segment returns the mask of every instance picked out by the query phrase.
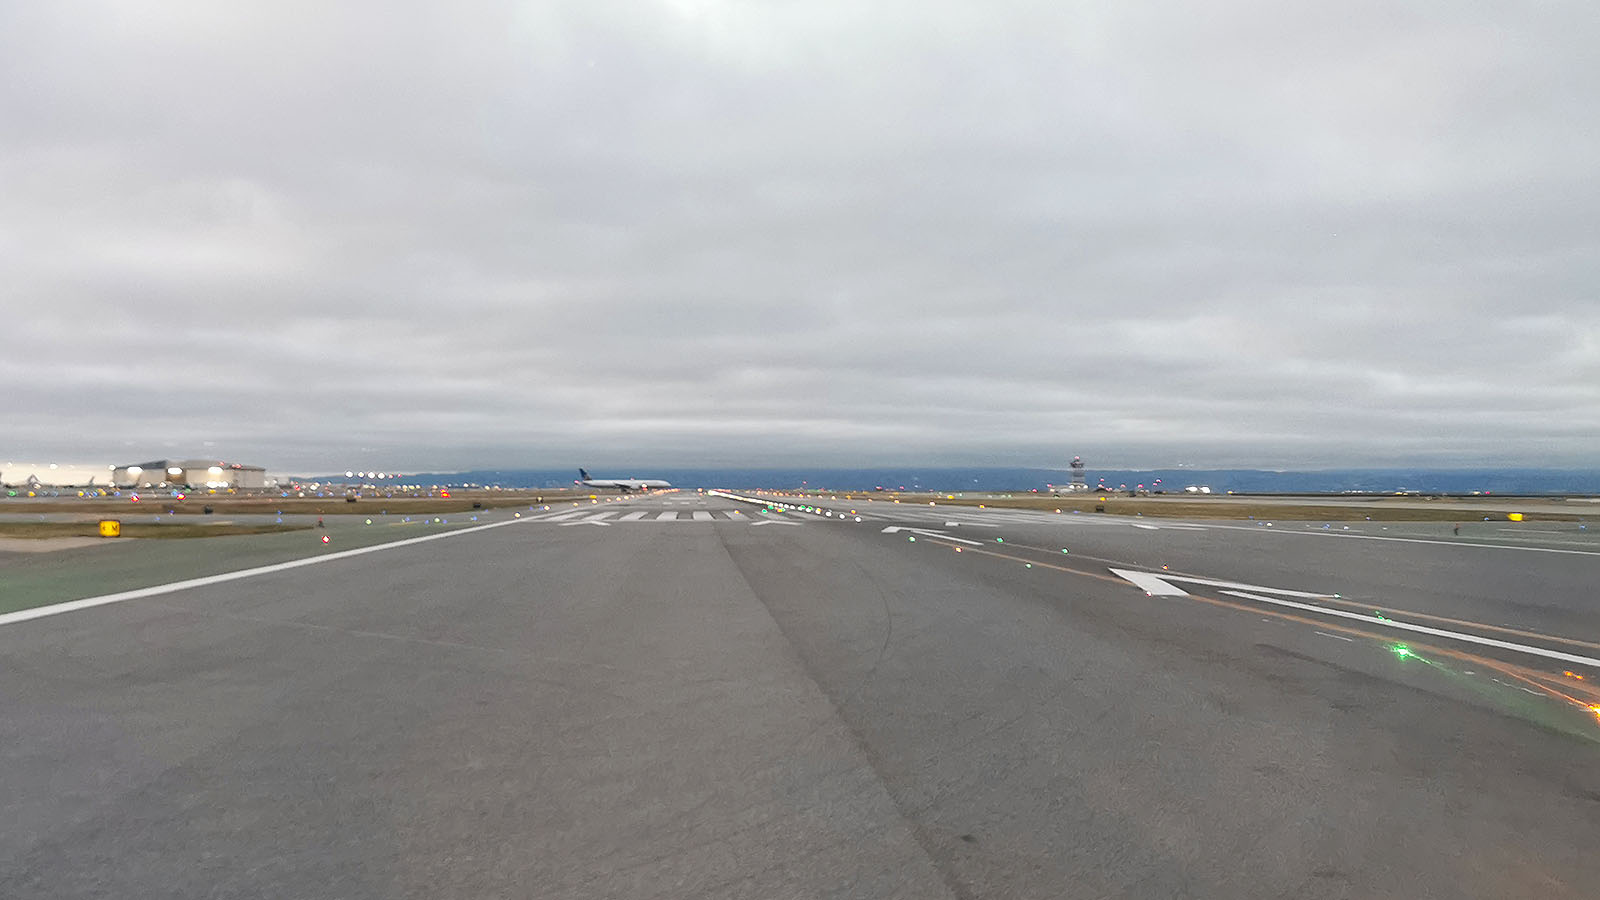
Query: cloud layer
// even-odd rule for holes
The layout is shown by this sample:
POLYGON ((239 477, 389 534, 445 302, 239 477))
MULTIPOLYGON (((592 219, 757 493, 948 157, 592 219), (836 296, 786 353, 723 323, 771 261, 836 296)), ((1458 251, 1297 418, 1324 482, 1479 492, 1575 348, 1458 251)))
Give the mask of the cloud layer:
POLYGON ((1343 5, 1234 0, 1158 13, 1119 3, 581 3, 0 4, 0 301, 5 313, 6 453, 116 459, 208 452, 285 469, 651 464, 1059 464, 1078 452, 1113 465, 1593 464, 1600 419, 1600 183, 1592 174, 1600 152, 1600 24, 1588 3, 1343 5))

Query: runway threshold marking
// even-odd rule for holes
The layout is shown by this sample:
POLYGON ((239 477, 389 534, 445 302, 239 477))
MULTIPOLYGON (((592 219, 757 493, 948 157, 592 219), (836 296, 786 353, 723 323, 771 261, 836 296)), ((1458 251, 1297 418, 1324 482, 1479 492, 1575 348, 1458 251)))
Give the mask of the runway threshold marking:
POLYGON ((102 595, 0 614, 0 626, 54 616, 74 611, 254 577, 406 546, 419 544, 536 520, 528 518, 515 518, 508 520, 427 535, 241 570, 179 581, 133 590, 102 595))

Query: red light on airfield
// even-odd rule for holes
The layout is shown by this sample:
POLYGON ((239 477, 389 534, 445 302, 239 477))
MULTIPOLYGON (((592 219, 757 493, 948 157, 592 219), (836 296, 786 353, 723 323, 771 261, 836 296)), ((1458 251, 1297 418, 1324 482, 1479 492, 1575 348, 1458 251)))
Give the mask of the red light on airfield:
POLYGON ((330 537, 326 535, 321 537, 321 542, 325 544, 330 543, 330 537))
POLYGON ((449 498, 452 496, 448 490, 441 491, 441 498, 449 498))

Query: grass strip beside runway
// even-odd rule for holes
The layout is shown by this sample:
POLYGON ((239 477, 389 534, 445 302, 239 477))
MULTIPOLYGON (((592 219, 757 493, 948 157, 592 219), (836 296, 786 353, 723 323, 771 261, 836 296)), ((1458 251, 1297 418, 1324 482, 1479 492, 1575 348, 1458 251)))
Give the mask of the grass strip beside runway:
MULTIPOLYGON (((122 523, 120 538, 107 538, 108 541, 130 538, 177 539, 188 538, 202 538, 235 535, 251 535, 306 530, 313 527, 307 524, 252 523, 248 524, 222 523, 208 524, 122 523)), ((0 537, 45 539, 67 537, 95 537, 99 535, 97 522, 0 522, 0 537)))

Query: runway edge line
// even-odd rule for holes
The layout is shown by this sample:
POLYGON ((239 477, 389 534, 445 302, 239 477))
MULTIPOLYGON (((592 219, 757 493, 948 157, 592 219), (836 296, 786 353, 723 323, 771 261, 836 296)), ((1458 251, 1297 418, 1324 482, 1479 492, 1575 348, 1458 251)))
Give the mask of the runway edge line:
POLYGON ((132 590, 102 595, 0 614, 0 626, 4 626, 90 608, 258 576, 362 555, 375 552, 478 532, 534 520, 526 519, 511 519, 501 522, 492 523, 311 557, 132 590))

